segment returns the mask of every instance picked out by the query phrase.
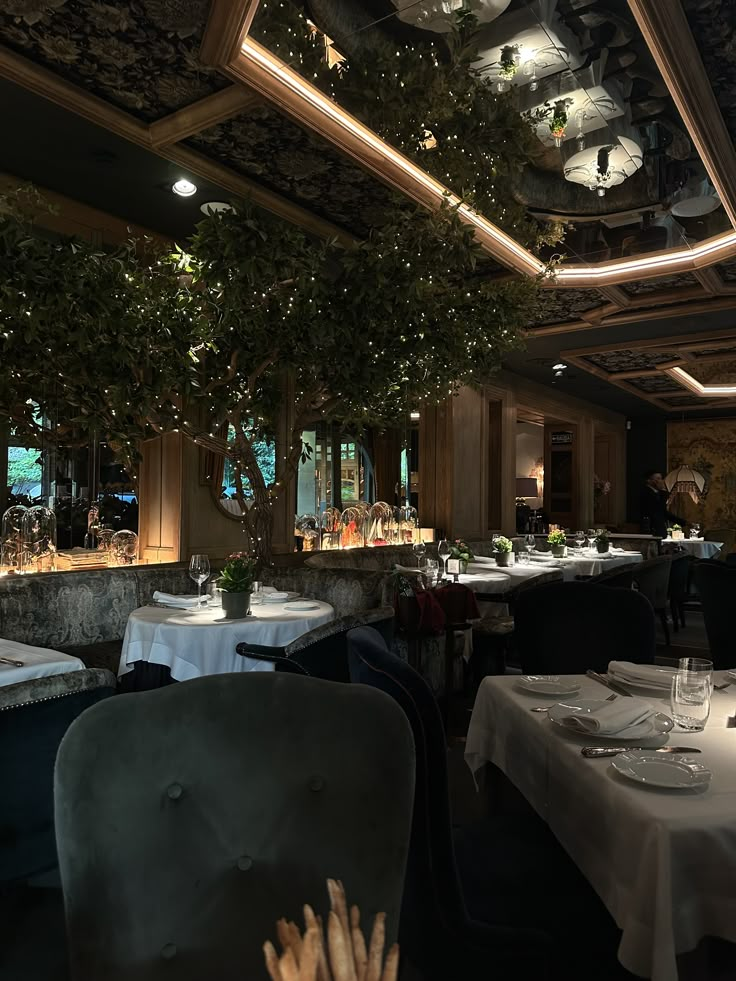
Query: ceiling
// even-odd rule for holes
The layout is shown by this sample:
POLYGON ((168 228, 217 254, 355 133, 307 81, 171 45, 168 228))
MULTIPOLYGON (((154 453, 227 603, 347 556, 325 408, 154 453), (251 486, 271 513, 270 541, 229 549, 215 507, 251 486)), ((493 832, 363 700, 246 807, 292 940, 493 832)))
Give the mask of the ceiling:
MULTIPOLYGON (((670 0, 663 23, 660 0, 480 0, 488 75, 497 82, 502 49, 541 30, 567 52, 561 64, 549 66, 532 46, 540 89, 532 94, 525 60, 507 82, 523 110, 543 96, 586 97, 601 110, 601 119, 578 118, 560 148, 554 147, 547 122, 540 123, 538 152, 517 190, 533 216, 564 218, 568 227, 560 276, 546 281, 540 315, 528 330, 528 350, 507 359, 510 369, 630 415, 683 410, 651 397, 659 381, 635 391, 591 371, 592 360, 578 356, 562 378, 554 379, 548 363, 564 351, 590 350, 701 331, 731 330, 736 309, 736 242, 728 216, 736 213, 736 52, 735 25, 720 0, 670 0), (588 143, 595 133, 613 145, 623 131, 641 142, 643 166, 602 198, 564 178, 562 171, 581 127, 588 143), (707 214, 671 221, 673 202, 695 198, 694 188, 720 203, 707 214)), ((370 152, 357 153, 337 124, 315 128, 318 91, 309 89, 301 103, 286 92, 284 78, 267 72, 238 43, 245 30, 258 26, 257 0, 190 0, 132 0, 115 6, 84 0, 1 1, 0 19, 0 96, 8 138, 0 154, 0 169, 177 240, 191 233, 202 202, 249 194, 255 202, 318 235, 360 239, 402 195, 436 207, 415 174, 370 152), (199 185, 196 197, 182 200, 169 193, 172 181, 184 175, 199 185)), ((438 22, 414 16, 432 7, 432 0, 410 5, 403 0, 309 0, 308 11, 318 25, 343 39, 348 59, 365 57, 361 44, 375 30, 399 44, 416 43, 438 22)), ((533 269, 483 216, 467 215, 493 259, 488 270, 530 274, 533 269)), ((688 391, 690 412, 698 398, 688 391)))

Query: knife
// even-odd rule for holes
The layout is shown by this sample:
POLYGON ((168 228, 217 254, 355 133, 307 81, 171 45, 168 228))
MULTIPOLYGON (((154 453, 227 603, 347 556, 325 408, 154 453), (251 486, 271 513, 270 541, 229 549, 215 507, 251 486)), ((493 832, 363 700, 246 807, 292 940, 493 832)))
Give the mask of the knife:
POLYGON ((592 670, 586 671, 586 676, 605 686, 611 690, 623 696, 632 697, 630 692, 615 682, 611 681, 605 676, 592 670))
POLYGON ((9 665, 19 667, 24 666, 24 662, 3 657, 0 657, 0 662, 9 665))
POLYGON ((694 747, 678 746, 667 746, 657 747, 659 748, 630 746, 626 747, 592 747, 588 746, 581 749, 581 754, 587 758, 596 758, 614 756, 631 750, 638 751, 649 751, 668 754, 675 753, 701 753, 702 750, 694 747))

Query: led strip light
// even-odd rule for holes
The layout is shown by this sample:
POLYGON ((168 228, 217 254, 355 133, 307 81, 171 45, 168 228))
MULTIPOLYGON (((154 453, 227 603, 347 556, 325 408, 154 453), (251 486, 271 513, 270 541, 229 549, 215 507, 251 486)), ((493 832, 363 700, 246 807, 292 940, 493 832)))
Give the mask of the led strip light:
POLYGON ((705 398, 709 397, 726 396, 731 396, 736 395, 736 385, 718 385, 714 386, 704 385, 680 367, 674 367, 664 371, 674 378, 695 394, 705 398))

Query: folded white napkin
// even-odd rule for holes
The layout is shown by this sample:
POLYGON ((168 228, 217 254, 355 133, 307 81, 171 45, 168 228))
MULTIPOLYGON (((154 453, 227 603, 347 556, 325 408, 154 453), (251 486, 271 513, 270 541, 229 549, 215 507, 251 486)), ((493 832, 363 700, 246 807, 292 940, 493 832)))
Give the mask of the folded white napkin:
MULTIPOLYGON (((163 605, 175 608, 186 609, 192 608, 198 606, 198 600, 197 596, 171 594, 160 591, 154 591, 153 598, 154 601, 163 605)), ((206 605, 210 598, 205 594, 202 598, 202 605, 206 605)))
POLYGON ((289 593, 278 591, 274 589, 264 596, 264 600, 275 603, 286 602, 289 598, 289 593))
POLYGON ((277 591, 275 586, 268 585, 263 585, 261 588, 262 593, 266 594, 269 593, 273 593, 277 591))
POLYGON ((563 725, 575 731, 591 734, 614 734, 644 722, 655 714, 650 705, 643 700, 635 697, 621 697, 612 702, 603 702, 600 706, 590 713, 573 713, 560 719, 563 725))
POLYGON ((610 661, 608 667, 608 673, 613 680, 624 682, 628 681, 650 687, 654 689, 670 690, 673 677, 676 669, 663 666, 641 664, 625 661, 610 661))

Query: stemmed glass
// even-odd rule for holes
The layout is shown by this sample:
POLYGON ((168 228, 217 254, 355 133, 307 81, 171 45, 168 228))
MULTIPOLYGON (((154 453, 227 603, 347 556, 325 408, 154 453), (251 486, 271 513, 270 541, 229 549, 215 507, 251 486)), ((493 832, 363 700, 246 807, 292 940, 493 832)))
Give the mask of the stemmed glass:
POLYGON ((416 558, 418 567, 422 568, 422 560, 425 556, 426 552, 426 545, 424 541, 414 542, 412 547, 413 553, 416 558))
POLYGON ((536 538, 534 534, 527 534, 525 537, 525 547, 528 554, 531 559, 531 553, 535 550, 536 546, 536 538))
POLYGON ((596 537, 596 533, 595 529, 588 529, 585 534, 588 541, 588 548, 592 550, 596 537))
POLYGON ((210 577, 210 564, 208 556, 204 554, 193 554, 190 560, 189 569, 190 578, 198 584, 198 598, 197 609, 201 608, 202 602, 202 585, 210 577))
POLYGON ((574 542, 578 553, 582 553, 584 547, 586 542, 586 535, 582 530, 578 530, 575 534, 574 542))
POLYGON ((446 572, 447 561, 451 554, 451 549, 447 539, 442 539, 439 544, 438 549, 438 555, 443 564, 443 578, 446 578, 447 573, 446 572))

